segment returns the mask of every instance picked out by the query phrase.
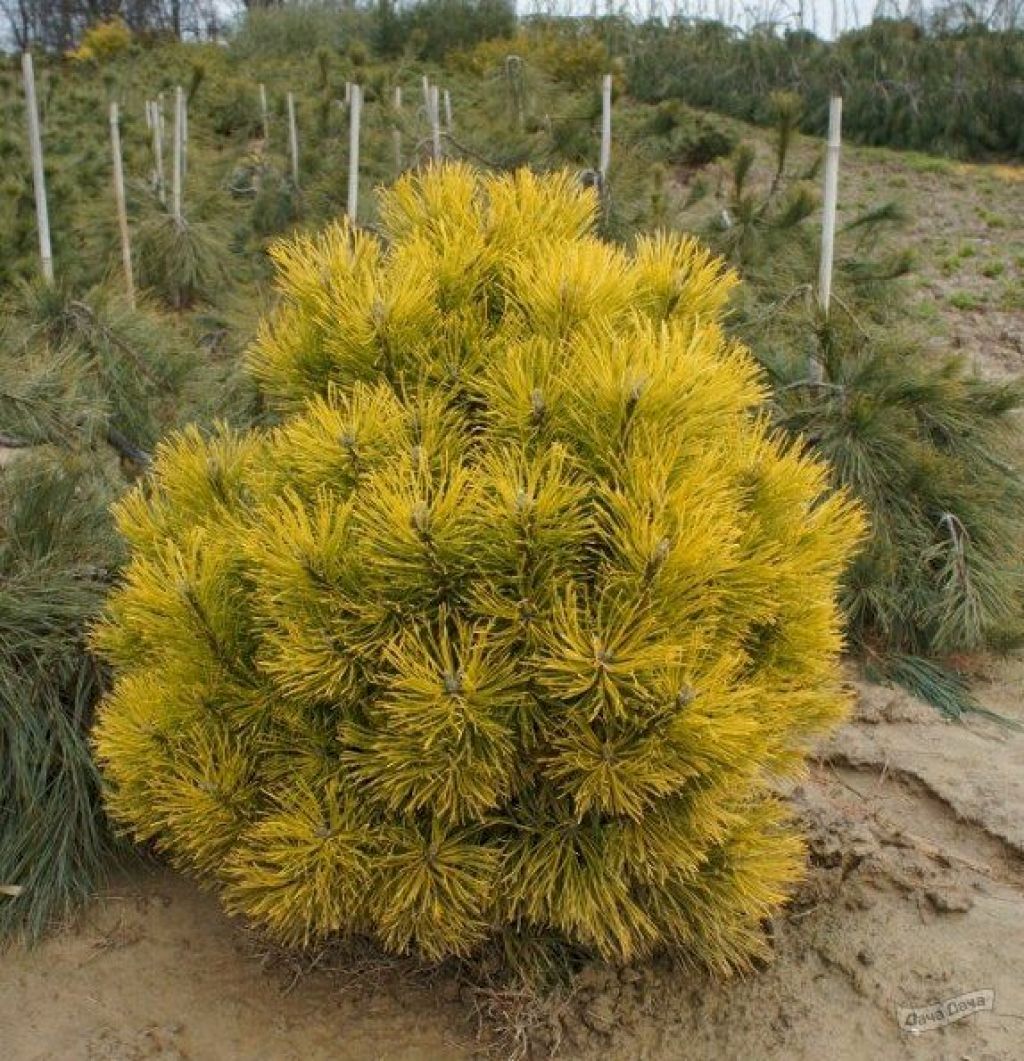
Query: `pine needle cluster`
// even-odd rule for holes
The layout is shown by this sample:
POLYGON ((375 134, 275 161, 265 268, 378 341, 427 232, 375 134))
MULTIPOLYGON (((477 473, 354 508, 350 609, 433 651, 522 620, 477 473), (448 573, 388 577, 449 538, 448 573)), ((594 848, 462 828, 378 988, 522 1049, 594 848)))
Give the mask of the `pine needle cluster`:
POLYGON ((598 201, 566 175, 484 177, 452 165, 404 178, 381 198, 384 241, 341 225, 276 246, 281 304, 254 346, 251 367, 283 420, 273 431, 182 432, 159 446, 152 479, 129 494, 116 511, 132 555, 94 639, 117 675, 94 732, 113 817, 221 892, 225 904, 297 947, 341 934, 370 934, 387 950, 438 958, 469 953, 491 937, 580 946, 610 960, 629 960, 666 947, 720 971, 744 967, 764 949, 761 926, 802 870, 802 841, 769 783, 799 769, 808 740, 841 716, 845 702, 835 663, 841 640, 837 584, 863 526, 858 508, 828 489, 828 469, 768 426, 761 372, 744 349, 724 336, 718 319, 735 278, 693 240, 670 235, 641 239, 631 255, 593 236, 598 201))
POLYGON ((845 578, 844 603, 851 639, 885 673, 954 715, 972 703, 965 694, 952 712, 917 679, 901 656, 942 658, 1020 641, 1024 584, 1024 482, 1019 427, 1024 388, 1020 380, 988 381, 976 375, 954 353, 938 358, 898 334, 885 337, 877 327, 866 329, 841 308, 828 320, 817 319, 822 380, 808 379, 807 361, 782 344, 766 343, 764 361, 776 386, 776 420, 790 432, 802 434, 831 465, 835 482, 858 497, 870 513, 872 536, 845 578))
POLYGON ((62 455, 47 447, 23 452, 0 449, 0 886, 0 943, 10 936, 33 938, 88 895, 114 845, 101 812, 99 776, 85 737, 102 684, 101 666, 86 650, 86 629, 98 613, 111 579, 117 543, 107 506, 119 490, 116 466, 98 464, 85 452, 62 455))
POLYGON ((60 446, 100 442, 113 430, 141 451, 150 448, 173 415, 173 408, 186 379, 197 367, 196 351, 175 326, 145 302, 135 309, 108 286, 100 285, 79 295, 67 284, 20 284, 0 305, 0 430, 33 445, 48 443, 60 446))
POLYGON ((61 285, 20 285, 0 306, 0 846, 0 942, 11 936, 34 938, 92 892, 114 845, 101 806, 99 777, 86 737, 104 681, 104 670, 87 649, 86 631, 98 614, 121 557, 122 547, 109 512, 110 503, 124 492, 126 475, 137 475, 180 395, 182 378, 194 367, 194 354, 174 327, 145 307, 135 310, 103 287, 78 297, 61 285))
POLYGON ((895 281, 912 265, 906 252, 864 255, 881 232, 903 220, 899 207, 889 202, 858 216, 840 229, 832 308, 824 314, 813 293, 820 233, 799 204, 808 200, 807 171, 791 171, 788 161, 795 113, 791 99, 777 99, 778 118, 773 173, 755 183, 753 150, 741 148, 734 156, 727 224, 717 217, 706 233, 712 246, 743 270, 744 286, 731 322, 768 373, 773 386, 773 420, 789 434, 800 437, 831 467, 834 484, 855 496, 869 513, 872 535, 844 579, 843 601, 851 644, 864 656, 874 674, 903 686, 952 717, 979 708, 961 679, 947 665, 955 655, 1019 643, 1024 632, 1024 482, 1019 423, 1024 394, 1022 380, 985 381, 953 350, 936 354, 907 331, 907 295, 895 281))

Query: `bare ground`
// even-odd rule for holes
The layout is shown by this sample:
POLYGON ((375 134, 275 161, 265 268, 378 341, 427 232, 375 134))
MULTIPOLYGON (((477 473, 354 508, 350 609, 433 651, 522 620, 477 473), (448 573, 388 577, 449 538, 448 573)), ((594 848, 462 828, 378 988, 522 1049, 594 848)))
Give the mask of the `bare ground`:
POLYGON ((959 164, 922 156, 901 154, 884 150, 852 149, 845 153, 842 179, 846 186, 843 217, 847 220, 892 198, 904 208, 910 222, 886 240, 891 246, 912 249, 914 260, 911 275, 900 283, 911 286, 911 306, 918 319, 912 323, 931 333, 934 350, 953 349, 966 355, 983 375, 999 379, 1024 371, 1024 214, 1019 206, 1024 195, 1024 167, 959 164))

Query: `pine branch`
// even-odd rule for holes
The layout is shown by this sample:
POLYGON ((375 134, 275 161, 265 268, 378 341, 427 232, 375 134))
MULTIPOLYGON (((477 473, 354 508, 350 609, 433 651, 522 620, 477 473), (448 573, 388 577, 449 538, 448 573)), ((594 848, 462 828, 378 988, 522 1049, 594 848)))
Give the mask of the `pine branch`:
POLYGON ((124 458, 144 467, 148 467, 152 459, 150 454, 136 446, 114 427, 108 425, 105 436, 108 443, 124 458))

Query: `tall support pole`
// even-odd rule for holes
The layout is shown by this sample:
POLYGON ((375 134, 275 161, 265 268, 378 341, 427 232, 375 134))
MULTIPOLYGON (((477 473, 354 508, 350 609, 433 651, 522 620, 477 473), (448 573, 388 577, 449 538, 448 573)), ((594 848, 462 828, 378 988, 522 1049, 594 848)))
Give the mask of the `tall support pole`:
POLYGON ((29 140, 42 275, 46 284, 53 284, 54 274, 48 208, 46 196, 41 137, 32 54, 27 51, 22 54, 22 66, 27 115, 29 140))
POLYGON ((271 113, 270 108, 266 104, 266 86, 260 81, 260 119, 263 124, 263 150, 265 151, 271 142, 271 113))
POLYGON ((431 129, 433 160, 440 163, 442 155, 441 133, 439 112, 440 108, 439 97, 439 88, 435 85, 429 85, 430 104, 428 110, 431 129))
POLYGON ((601 138, 599 169, 602 181, 606 180, 610 166, 611 156, 612 85, 612 75, 608 74, 603 76, 602 85, 602 115, 601 138))
POLYGON ((295 108, 294 94, 290 91, 287 95, 287 105, 289 132, 289 144, 292 181, 294 186, 298 189, 299 179, 299 168, 298 139, 295 108))
MULTIPOLYGON (((830 101, 828 134, 825 163, 821 252, 820 256, 818 286, 818 305, 826 320, 829 313, 831 297, 838 190, 838 177, 841 131, 842 99, 834 95, 830 101)), ((808 379, 814 383, 821 383, 825 378, 825 361, 812 349, 808 364, 808 379)))
POLYGON ((443 101, 445 117, 445 127, 447 132, 451 133, 453 129, 453 121, 451 95, 449 90, 445 89, 443 93, 443 101))
POLYGON ((841 140, 842 98, 834 95, 830 101, 828 136, 825 161, 823 218, 818 290, 818 300, 823 313, 828 314, 831 295, 837 206, 839 160, 841 140))
POLYGON ((155 103, 155 112, 157 119, 161 149, 162 155, 167 142, 164 100, 164 93, 160 92, 155 103))
POLYGON ((264 152, 269 148, 269 112, 267 96, 265 84, 259 83, 259 97, 264 145, 264 152))
POLYGON ((354 83, 351 90, 350 103, 349 168, 347 198, 347 215, 350 221, 354 223, 357 219, 358 201, 359 154, 360 142, 360 127, 363 96, 360 84, 354 83))
POLYGON ((172 215, 179 224, 182 220, 182 141, 183 129, 183 91, 181 86, 177 86, 175 90, 175 101, 172 154, 172 215))
POLYGON ((400 86, 395 86, 394 91, 394 107, 396 115, 396 123, 392 133, 396 176, 401 174, 403 168, 402 149, 402 135, 401 128, 399 124, 399 118, 402 108, 402 90, 400 86))
POLYGON ((136 304, 130 238, 126 204, 119 123, 119 110, 117 102, 110 102, 109 118, 113 168, 113 179, 116 209, 120 233, 123 269, 125 276, 126 293, 130 306, 134 309, 136 304))
POLYGON ((163 124, 157 100, 151 100, 149 104, 150 124, 155 172, 155 185, 159 201, 162 205, 166 205, 166 183, 163 156, 163 124))

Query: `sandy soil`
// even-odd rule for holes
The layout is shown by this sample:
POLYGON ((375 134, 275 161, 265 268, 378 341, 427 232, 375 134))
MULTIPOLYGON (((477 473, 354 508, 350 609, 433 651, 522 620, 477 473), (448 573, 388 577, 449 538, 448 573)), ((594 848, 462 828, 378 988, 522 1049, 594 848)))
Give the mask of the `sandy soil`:
MULTIPOLYGON (((933 1059, 1001 1061, 1024 1058, 1024 737, 981 720, 951 725, 903 694, 861 683, 856 716, 824 745, 790 796, 807 824, 811 855, 807 881, 771 928, 775 960, 756 976, 722 985, 666 967, 585 970, 570 996, 552 1000, 543 1013, 523 1010, 521 1026, 503 1039, 481 1038, 479 1017, 490 1001, 447 974, 416 975, 402 963, 307 970, 264 962, 249 936, 192 884, 159 867, 137 867, 112 883, 74 925, 35 948, 0 954, 0 1061, 173 1061, 463 1058, 481 1055, 507 1057, 527 1046, 534 1057, 636 1059, 933 1059), (987 988, 994 992, 994 1009, 916 1037, 900 1031, 896 1006, 923 1006, 987 988)), ((958 166, 883 152, 844 152, 841 192, 849 214, 898 194, 916 217, 906 234, 920 253, 914 305, 935 334, 969 351, 983 371, 997 376, 1024 368, 1024 229, 1022 171, 958 166)), ((1024 721, 1024 658, 986 663, 975 683, 980 700, 996 711, 1024 721)))
POLYGON ((909 223, 887 239, 891 246, 910 247, 915 257, 911 274, 900 282, 911 287, 911 304, 920 319, 913 323, 930 331, 935 350, 954 349, 966 354, 984 375, 999 378, 1024 371, 1024 214, 1019 207, 1024 196, 1024 167, 955 164, 923 156, 908 156, 882 150, 850 149, 845 153, 841 179, 845 186, 844 216, 849 219, 891 198, 902 204, 909 223))

